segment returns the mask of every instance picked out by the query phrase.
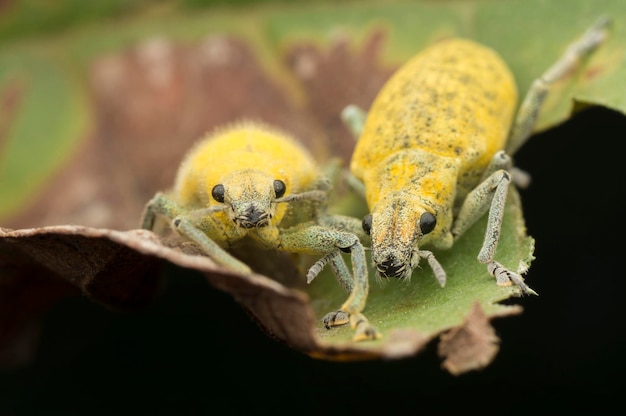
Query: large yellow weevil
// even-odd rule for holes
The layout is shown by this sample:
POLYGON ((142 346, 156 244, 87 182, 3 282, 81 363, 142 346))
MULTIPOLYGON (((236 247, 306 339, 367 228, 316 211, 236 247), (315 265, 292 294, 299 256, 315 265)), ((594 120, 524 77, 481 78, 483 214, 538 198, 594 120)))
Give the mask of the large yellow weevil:
POLYGON ((240 122, 223 128, 199 141, 189 152, 179 168, 174 188, 169 193, 158 193, 146 204, 141 223, 143 229, 153 230, 158 216, 168 220, 171 228, 184 237, 194 242, 216 262, 236 272, 247 274, 252 272, 248 266, 224 250, 244 238, 250 238, 262 247, 295 253, 324 255, 309 271, 308 280, 312 280, 325 264, 329 263, 339 282, 350 294, 340 310, 329 314, 324 319, 326 326, 344 324, 348 319, 355 331, 355 340, 377 338, 378 334, 362 314, 368 291, 368 271, 364 249, 356 235, 342 230, 347 227, 358 228, 359 221, 353 218, 327 214, 323 208, 328 183, 306 149, 285 132, 260 123, 240 122), (341 251, 351 253, 352 275, 341 256, 341 251))
POLYGON ((351 172, 366 199, 370 212, 362 221, 362 228, 371 236, 371 257, 379 278, 395 277, 408 280, 421 257, 427 260, 440 284, 445 285, 446 273, 431 252, 420 248, 427 245, 440 249, 449 249, 464 232, 488 211, 488 222, 483 244, 478 257, 499 285, 516 284, 523 293, 535 293, 519 274, 494 260, 499 237, 508 188, 511 181, 522 185, 523 172, 513 169, 510 156, 528 139, 534 127, 540 107, 553 83, 576 69, 584 58, 607 37, 608 18, 602 17, 568 48, 563 56, 540 77, 534 81, 514 118, 517 101, 517 90, 512 74, 501 58, 492 50, 469 40, 455 39, 438 42, 410 60, 393 75, 380 91, 367 115, 353 105, 345 109, 342 116, 355 135, 359 137, 351 162, 351 172))

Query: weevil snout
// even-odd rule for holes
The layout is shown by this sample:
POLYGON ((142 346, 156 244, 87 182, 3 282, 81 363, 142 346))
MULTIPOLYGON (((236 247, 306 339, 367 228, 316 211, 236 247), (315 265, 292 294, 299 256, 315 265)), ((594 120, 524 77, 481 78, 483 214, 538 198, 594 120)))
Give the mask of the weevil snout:
POLYGON ((418 205, 406 203, 406 199, 393 199, 393 200, 375 215, 369 214, 364 217, 362 224, 363 230, 372 238, 372 260, 377 271, 377 275, 382 278, 410 279, 413 269, 418 265, 420 257, 417 244, 423 236, 432 232, 436 225, 436 216, 418 205))
POLYGON ((268 225, 271 218, 271 216, 266 210, 258 208, 254 204, 250 204, 240 213, 236 213, 233 220, 238 226, 244 228, 248 228, 263 227, 268 225))
POLYGON ((406 277, 407 271, 411 270, 409 266, 405 263, 399 260, 392 256, 390 256, 385 260, 381 262, 376 264, 376 268, 380 277, 387 278, 395 278, 402 279, 406 277))

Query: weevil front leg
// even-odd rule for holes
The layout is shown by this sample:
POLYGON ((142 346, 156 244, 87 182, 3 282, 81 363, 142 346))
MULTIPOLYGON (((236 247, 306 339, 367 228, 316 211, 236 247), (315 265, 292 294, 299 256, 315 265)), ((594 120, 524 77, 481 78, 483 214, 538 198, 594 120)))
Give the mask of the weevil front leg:
POLYGON ((533 82, 519 109, 508 140, 506 150, 509 155, 513 155, 529 138, 536 124, 540 110, 552 86, 579 67, 584 59, 586 57, 598 48, 601 43, 607 38, 611 19, 603 15, 577 40, 571 44, 560 58, 552 66, 533 82))
POLYGON ((509 185, 512 179, 510 174, 504 169, 493 170, 492 166, 497 166, 501 163, 507 163, 508 158, 502 151, 495 155, 489 168, 493 172, 488 176, 474 189, 468 194, 459 211, 452 227, 451 232, 456 240, 488 211, 488 222, 482 247, 477 257, 480 262, 487 265, 488 272, 496 278, 497 284, 503 286, 515 284, 526 294, 537 294, 524 281, 521 275, 508 269, 494 260, 495 254, 499 239, 509 185))
POLYGON ((326 315, 323 320, 327 328, 344 324, 348 322, 355 331, 353 339, 357 341, 377 339, 381 336, 377 329, 373 327, 362 313, 365 307, 369 289, 369 284, 367 264, 364 248, 356 235, 351 233, 342 231, 319 225, 312 225, 304 227, 296 227, 281 231, 279 249, 290 252, 296 252, 324 254, 323 258, 313 266, 306 279, 310 282, 326 263, 330 263, 341 286, 349 292, 349 296, 339 309, 326 315), (348 269, 339 252, 347 252, 351 254, 352 274, 348 269))
MULTIPOLYGON (((355 341, 380 338, 378 332, 372 328, 366 318, 360 313, 350 313, 345 304, 354 303, 354 300, 347 300, 344 304, 341 309, 326 314, 323 319, 323 323, 327 329, 349 323, 356 329, 354 339, 355 341)), ((355 282, 342 257, 341 250, 337 250, 328 254, 316 262, 309 270, 307 274, 307 283, 311 283, 315 277, 319 274, 324 266, 329 264, 339 283, 348 294, 352 294, 355 282)), ((357 287, 357 291, 362 291, 362 288, 357 287)), ((356 303, 361 302, 360 298, 356 303)))
MULTIPOLYGON (((210 232, 211 222, 202 216, 196 214, 196 211, 190 211, 183 208, 162 193, 158 193, 147 203, 142 217, 141 226, 143 229, 152 230, 156 219, 159 216, 166 218, 170 223, 173 230, 189 240, 194 242, 199 245, 200 249, 205 253, 213 260, 221 265, 239 273, 246 274, 250 274, 251 270, 248 266, 228 253, 209 237, 210 232)), ((200 209, 201 212, 206 213, 206 209, 200 209)))

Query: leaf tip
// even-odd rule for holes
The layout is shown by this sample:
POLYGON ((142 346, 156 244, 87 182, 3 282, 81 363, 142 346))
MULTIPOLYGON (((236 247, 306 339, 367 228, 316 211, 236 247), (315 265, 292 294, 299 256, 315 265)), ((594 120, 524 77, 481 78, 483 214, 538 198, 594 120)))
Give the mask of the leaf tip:
POLYGON ((479 370, 484 368, 492 362, 499 350, 499 339, 484 312, 479 302, 475 302, 462 325, 454 328, 441 336, 438 351, 439 357, 445 357, 442 366, 452 374, 457 375, 473 370, 479 370))

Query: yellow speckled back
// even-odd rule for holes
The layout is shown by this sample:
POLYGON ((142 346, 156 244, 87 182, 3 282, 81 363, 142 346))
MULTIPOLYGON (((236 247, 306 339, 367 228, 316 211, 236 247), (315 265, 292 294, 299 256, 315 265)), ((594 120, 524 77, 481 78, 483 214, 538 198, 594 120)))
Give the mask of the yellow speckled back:
POLYGON ((299 143, 286 133, 272 127, 257 122, 241 122, 221 129, 207 136, 193 147, 183 162, 178 173, 174 190, 176 198, 182 203, 191 205, 199 203, 205 206, 216 203, 210 197, 213 186, 222 182, 223 178, 231 173, 241 171, 243 179, 247 176, 242 173, 249 168, 267 173, 275 179, 282 180, 286 186, 286 195, 302 191, 314 181, 318 173, 317 167, 308 151, 299 143))
POLYGON ((351 163, 352 173, 363 180, 365 171, 374 168, 387 156, 404 149, 421 149, 435 154, 457 158, 461 161, 460 171, 458 176, 460 188, 468 189, 474 185, 496 151, 504 147, 517 104, 517 90, 512 74, 500 57, 492 50, 469 40, 453 39, 436 43, 416 56, 399 69, 385 85, 370 108, 363 132, 357 143, 351 163))

